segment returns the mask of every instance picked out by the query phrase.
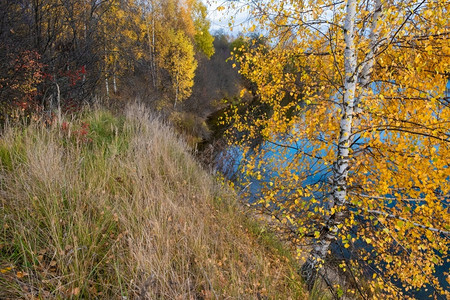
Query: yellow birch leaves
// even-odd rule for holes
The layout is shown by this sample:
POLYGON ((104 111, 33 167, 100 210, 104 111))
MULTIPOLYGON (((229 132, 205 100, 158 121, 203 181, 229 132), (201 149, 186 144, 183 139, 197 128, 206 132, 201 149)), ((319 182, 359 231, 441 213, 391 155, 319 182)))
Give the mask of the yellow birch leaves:
POLYGON ((234 128, 243 133, 233 142, 243 150, 242 170, 251 169, 255 174, 264 167, 267 184, 263 177, 251 196, 268 200, 261 203, 273 203, 261 208, 262 212, 274 215, 296 230, 303 239, 318 238, 323 225, 341 209, 347 217, 339 229, 337 245, 352 252, 352 263, 363 274, 369 267, 377 274, 364 279, 373 290, 396 298, 409 289, 424 289, 426 284, 430 284, 429 294, 449 296, 444 274, 436 272, 436 266, 448 263, 449 240, 450 158, 450 106, 444 90, 449 78, 450 54, 450 26, 447 15, 450 10, 449 1, 381 1, 381 11, 377 10, 376 1, 357 1, 354 40, 356 50, 357 70, 354 76, 357 83, 351 136, 347 185, 347 201, 345 207, 336 208, 330 199, 331 187, 330 176, 337 161, 338 138, 342 129, 339 121, 344 111, 343 106, 345 48, 344 37, 345 2, 326 1, 312 2, 308 6, 298 1, 242 1, 250 4, 249 13, 254 21, 248 28, 250 32, 261 30, 265 35, 266 41, 249 41, 234 54, 242 75, 252 83, 254 97, 247 105, 247 113, 233 116, 234 128), (406 287, 402 292, 390 279, 396 279, 406 287))

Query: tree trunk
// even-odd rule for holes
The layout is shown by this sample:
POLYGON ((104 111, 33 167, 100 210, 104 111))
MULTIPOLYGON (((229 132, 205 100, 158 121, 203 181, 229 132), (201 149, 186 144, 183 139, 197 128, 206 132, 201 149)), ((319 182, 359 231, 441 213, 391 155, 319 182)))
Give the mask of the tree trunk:
POLYGON ((109 90, 108 73, 109 75, 108 66, 108 61, 107 54, 106 43, 104 46, 104 52, 105 70, 105 82, 106 98, 109 99, 109 90))
POLYGON ((177 71, 176 77, 176 81, 175 96, 175 100, 174 107, 175 109, 178 100, 179 90, 179 76, 177 71))
POLYGON ((302 274, 307 284, 311 289, 317 277, 318 270, 323 264, 325 258, 329 250, 330 245, 336 238, 338 230, 338 225, 342 223, 345 217, 345 205, 347 197, 347 178, 349 166, 349 152, 352 129, 352 120, 354 107, 357 78, 357 60, 354 42, 354 27, 356 11, 356 0, 348 0, 346 7, 346 17, 344 27, 345 50, 344 51, 344 67, 345 71, 344 94, 342 112, 340 123, 340 131, 337 149, 337 155, 336 160, 333 166, 332 189, 330 203, 331 201, 330 209, 335 208, 335 213, 330 216, 320 232, 320 235, 316 241, 308 259, 302 267, 302 274))
POLYGON ((153 1, 152 4, 152 58, 153 74, 152 79, 153 77, 153 87, 156 88, 157 84, 157 73, 156 56, 156 52, 155 47, 156 49, 155 42, 155 15, 153 5, 153 1))
POLYGON ((41 25, 42 27, 41 20, 41 10, 40 12, 41 7, 39 0, 35 0, 37 1, 34 1, 34 19, 35 25, 34 23, 35 31, 35 46, 38 50, 42 50, 40 49, 41 43, 41 25))
POLYGON ((117 94, 117 88, 116 77, 117 76, 113 75, 113 90, 114 94, 117 94))
POLYGON ((56 81, 56 76, 55 79, 55 83, 57 90, 57 111, 58 125, 61 125, 62 121, 62 116, 61 101, 60 88, 57 82, 56 81))
POLYGON ((153 1, 150 1, 151 17, 151 26, 148 21, 147 24, 147 35, 150 52, 150 64, 149 64, 152 82, 153 88, 156 88, 157 84, 157 72, 156 68, 157 68, 156 64, 155 41, 155 9, 153 1), (150 34, 149 27, 150 25, 151 27, 151 32, 150 34))
POLYGON ((378 48, 379 44, 379 34, 377 31, 377 22, 380 17, 382 9, 382 5, 381 0, 376 0, 374 10, 370 31, 369 38, 369 51, 362 65, 361 75, 360 73, 359 78, 359 83, 362 90, 356 99, 354 105, 355 113, 361 113, 360 101, 367 95, 367 89, 370 83, 372 70, 375 62, 375 54, 378 48))
POLYGON ((109 98, 109 86, 108 77, 105 77, 105 82, 106 96, 108 100, 109 98))

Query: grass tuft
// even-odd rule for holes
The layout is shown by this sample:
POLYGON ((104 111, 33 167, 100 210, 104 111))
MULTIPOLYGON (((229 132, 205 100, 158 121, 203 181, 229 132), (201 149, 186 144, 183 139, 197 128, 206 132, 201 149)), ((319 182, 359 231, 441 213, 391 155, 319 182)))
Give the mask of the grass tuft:
POLYGON ((216 180, 203 170, 191 156, 187 147, 168 126, 136 104, 128 109, 124 116, 118 117, 106 111, 99 110, 85 114, 80 119, 49 128, 34 124, 24 127, 8 128, 0 139, 0 165, 2 169, 0 183, 0 298, 77 299, 224 299, 228 298, 255 299, 304 299, 305 295, 295 268, 288 254, 276 240, 243 214, 235 202, 236 196, 230 188, 216 180))

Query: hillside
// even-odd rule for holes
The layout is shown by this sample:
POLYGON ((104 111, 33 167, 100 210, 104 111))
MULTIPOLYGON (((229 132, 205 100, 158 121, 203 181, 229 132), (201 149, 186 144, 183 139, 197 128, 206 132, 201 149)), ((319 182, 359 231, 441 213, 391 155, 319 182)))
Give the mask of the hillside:
POLYGON ((128 108, 122 117, 103 110, 86 113, 76 119, 48 128, 39 123, 6 129, 0 139, 1 178, 0 221, 0 299, 67 299, 214 299, 302 299, 306 298, 291 258, 276 239, 244 214, 237 204, 235 192, 203 170, 191 156, 186 146, 169 127, 137 105, 128 108))

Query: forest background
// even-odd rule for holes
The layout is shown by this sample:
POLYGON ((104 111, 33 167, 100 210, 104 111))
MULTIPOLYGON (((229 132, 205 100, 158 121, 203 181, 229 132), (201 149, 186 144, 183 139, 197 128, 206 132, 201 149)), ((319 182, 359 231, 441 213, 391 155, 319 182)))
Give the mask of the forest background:
POLYGON ((239 84, 238 74, 226 61, 229 56, 230 37, 222 31, 217 33, 216 42, 210 32, 210 23, 207 17, 207 8, 203 2, 195 0, 184 1, 172 0, 127 1, 123 0, 99 1, 74 0, 60 1, 43 0, 31 1, 8 1, 2 1, 0 9, 2 21, 0 25, 0 57, 2 72, 0 76, 0 94, 3 121, 9 117, 17 118, 17 107, 25 115, 35 112, 46 114, 50 123, 55 118, 60 119, 62 114, 80 109, 83 103, 90 103, 99 98, 117 107, 138 99, 166 116, 178 128, 188 136, 192 145, 209 135, 204 119, 220 106, 219 101, 223 98, 235 96, 238 92, 239 84))

